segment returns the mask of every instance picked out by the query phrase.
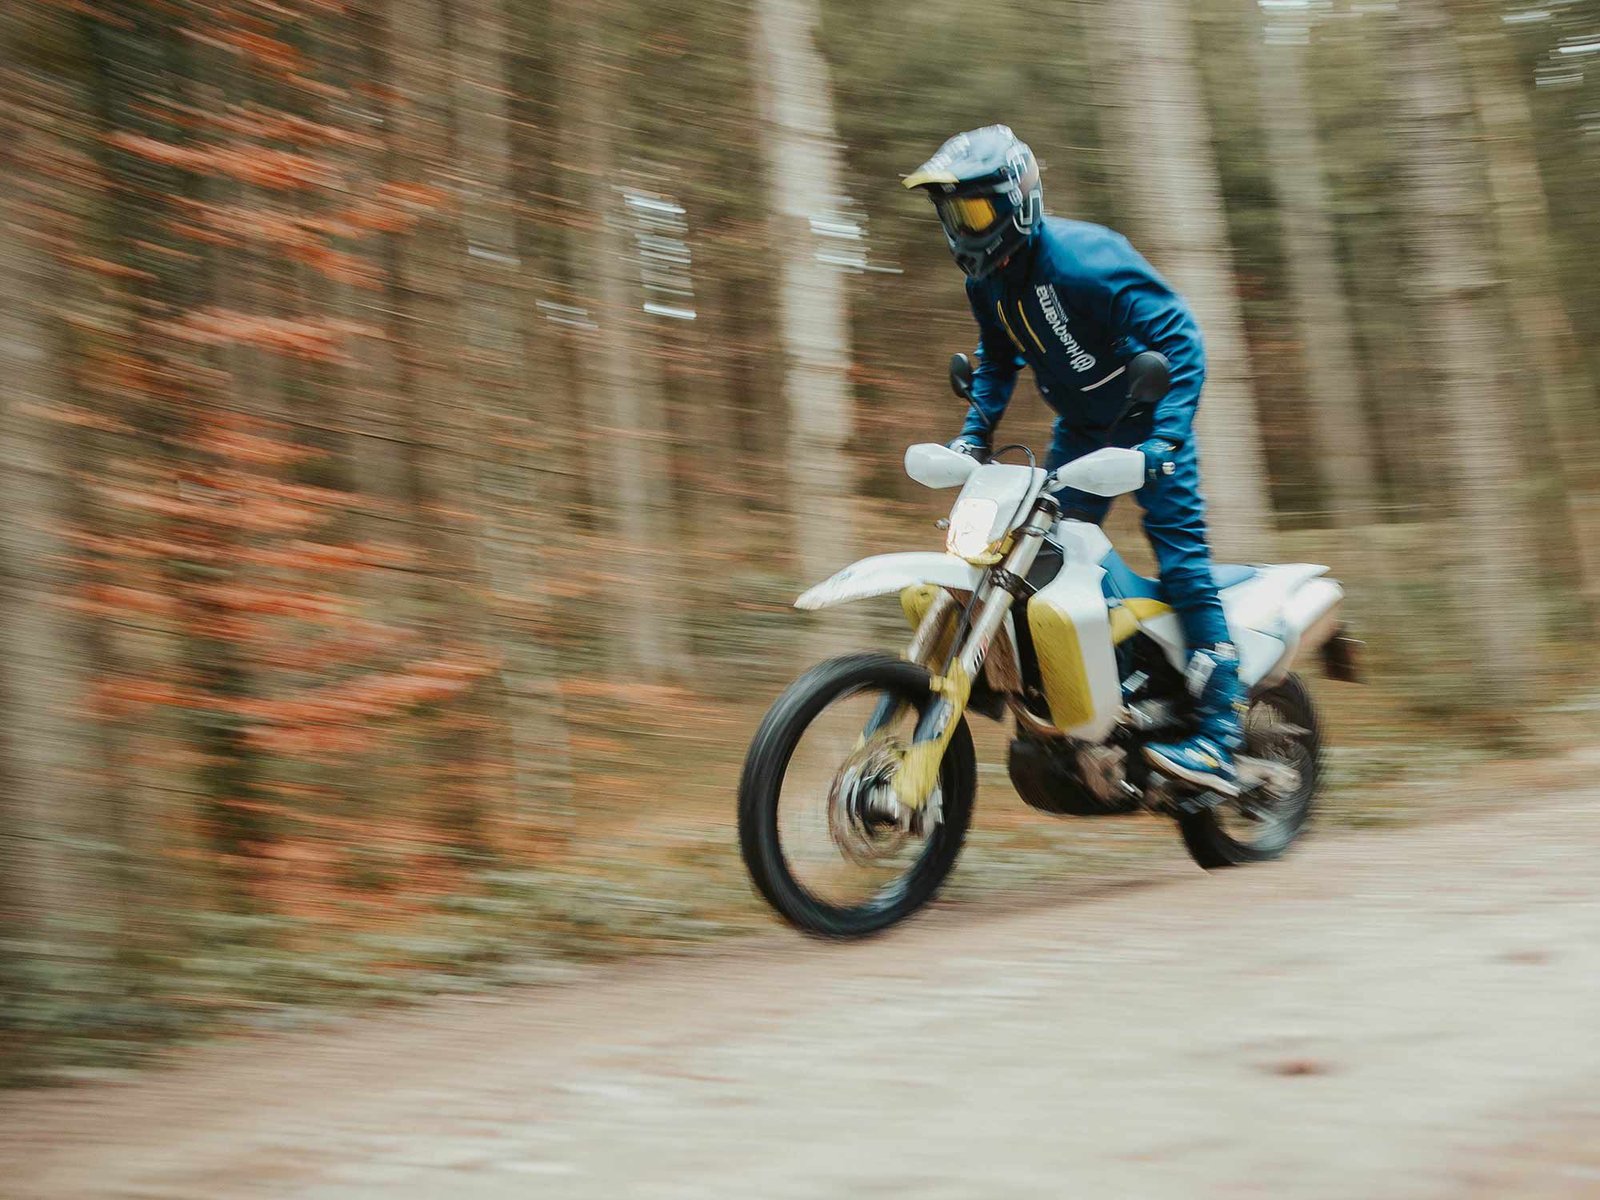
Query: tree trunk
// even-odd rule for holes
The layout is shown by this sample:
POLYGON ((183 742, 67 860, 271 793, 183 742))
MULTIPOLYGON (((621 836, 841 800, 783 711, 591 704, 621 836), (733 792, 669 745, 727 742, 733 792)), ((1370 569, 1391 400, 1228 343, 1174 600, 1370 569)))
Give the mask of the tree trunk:
POLYGON ((1478 651, 1475 660, 1480 691, 1486 698, 1509 703, 1522 691, 1535 647, 1526 549, 1531 533, 1518 487, 1522 469, 1495 306, 1496 276, 1492 258, 1490 203, 1483 175, 1473 109, 1451 29, 1438 0, 1407 0, 1400 17, 1399 105, 1408 137, 1403 158, 1414 219, 1418 267, 1415 282, 1447 429, 1449 456, 1460 502, 1459 596, 1478 651))
POLYGON ((551 35, 551 0, 523 0, 506 6, 510 53, 507 107, 510 194, 516 202, 516 252, 524 285, 519 292, 527 412, 537 418, 536 447, 542 507, 556 518, 555 530, 545 530, 544 546, 559 550, 558 571, 571 570, 575 518, 587 498, 586 449, 582 416, 573 400, 577 393, 572 315, 557 307, 566 297, 561 171, 551 169, 558 150, 559 133, 555 119, 563 81, 557 68, 563 47, 551 35))
POLYGON ((698 317, 685 340, 685 350, 704 367, 685 383, 685 423, 692 448, 688 463, 693 474, 693 525, 697 544, 730 554, 739 549, 742 541, 718 535, 718 530, 728 531, 727 520, 737 520, 748 504, 738 433, 739 423, 734 397, 738 350, 732 348, 739 334, 730 314, 746 299, 726 276, 718 273, 718 262, 708 261, 699 278, 698 317))
POLYGON ((1264 46, 1257 49, 1268 153, 1281 211, 1288 283, 1302 340, 1315 426, 1316 448, 1325 492, 1336 527, 1359 529, 1373 523, 1378 495, 1378 474, 1371 452, 1372 438, 1362 411, 1363 390, 1354 343, 1350 309, 1338 258, 1313 114, 1306 88, 1308 16, 1302 11, 1269 19, 1264 46))
POLYGON ((517 823, 545 830, 566 828, 570 815, 569 757, 560 692, 551 677, 551 662, 541 643, 540 630, 548 625, 548 613, 539 590, 543 575, 545 532, 562 517, 541 505, 535 442, 522 323, 522 271, 518 260, 507 107, 506 19, 498 0, 459 0, 453 5, 458 156, 463 180, 463 221, 467 252, 462 312, 466 331, 467 377, 477 411, 477 507, 482 519, 482 550, 504 686, 515 801, 525 817, 517 823))
POLYGON ((1535 153, 1533 115, 1510 44, 1495 11, 1475 3, 1457 6, 1470 33, 1462 42, 1479 118, 1501 266, 1508 286, 1512 324, 1540 404, 1535 411, 1533 453, 1558 468, 1549 474, 1542 504, 1554 510, 1550 526, 1557 577, 1578 586, 1591 611, 1600 603, 1600 467, 1593 466, 1600 443, 1579 416, 1575 400, 1586 386, 1582 359, 1550 253, 1552 241, 1546 197, 1535 153))
MULTIPOLYGON (((0 836, 6 843, 0 858, 0 927, 13 926, 52 952, 83 941, 84 928, 109 924, 115 908, 100 848, 107 841, 89 692, 92 671, 82 632, 71 610, 73 550, 63 532, 72 525, 71 474, 59 456, 69 442, 63 422, 68 381, 47 307, 60 300, 60 281, 46 256, 44 220, 54 220, 44 188, 60 186, 37 166, 47 159, 39 132, 7 118, 0 125, 4 146, 0 159, 0 313, 0 514, 0 708, 0 836)), ((0 63, 14 63, 19 41, 29 36, 28 17, 19 10, 0 18, 0 63)), ((22 84, 4 70, 7 100, 15 99, 22 84)))
POLYGON ((1107 64, 1112 96, 1109 144, 1125 147, 1122 175, 1137 242, 1189 302, 1202 329, 1207 349, 1207 381, 1197 420, 1212 543, 1218 554, 1266 558, 1272 522, 1262 442, 1256 421, 1251 375, 1206 108, 1195 63, 1196 46, 1187 5, 1178 0, 1126 0, 1096 6, 1101 61, 1107 64))
MULTIPOLYGON (((358 541, 379 540, 404 546, 413 535, 401 524, 401 507, 406 491, 406 433, 395 402, 399 389, 396 347, 385 337, 359 337, 351 340, 348 361, 334 370, 326 393, 336 398, 341 430, 341 476, 358 495, 354 523, 358 541)), ((358 137, 351 145, 326 155, 352 179, 373 182, 385 180, 389 151, 382 136, 394 103, 388 91, 370 85, 385 78, 386 57, 382 18, 369 3, 354 3, 338 17, 315 25, 311 36, 319 78, 330 90, 316 119, 358 137)), ((372 329, 383 329, 388 322, 386 295, 376 287, 311 274, 310 286, 332 314, 372 329)), ((370 234, 348 247, 360 268, 381 277, 390 254, 385 242, 395 234, 370 234)), ((384 612, 394 614, 397 594, 404 590, 385 572, 369 584, 384 612)), ((316 200, 325 207, 337 208, 336 198, 322 193, 316 200)))
POLYGON ((394 98, 384 120, 389 136, 391 181, 438 190, 444 200, 423 199, 419 224, 394 244, 389 282, 392 316, 390 335, 398 349, 397 397, 409 457, 407 487, 429 563, 436 619, 456 633, 476 623, 464 610, 464 584, 469 561, 468 540, 457 526, 461 504, 468 499, 460 465, 475 448, 464 410, 466 395, 460 373, 461 312, 460 248, 449 210, 456 148, 452 136, 451 92, 453 73, 442 7, 431 0, 394 0, 377 8, 387 13, 387 72, 394 98))
POLYGON ((844 566, 852 558, 855 478, 848 450, 854 419, 850 379, 851 351, 847 290, 841 272, 820 258, 819 229, 836 220, 842 198, 842 165, 827 65, 816 44, 820 14, 817 0, 756 0, 752 47, 762 113, 773 239, 779 257, 778 332, 784 355, 783 393, 788 416, 787 471, 795 519, 795 564, 804 582, 817 582, 844 566))
POLYGON ((622 610, 615 665, 656 678, 687 667, 689 656, 675 576, 664 414, 657 367, 650 359, 650 332, 643 318, 640 277, 622 170, 625 135, 620 68, 606 48, 604 11, 591 0, 561 0, 563 43, 570 72, 561 119, 562 170, 574 181, 576 203, 568 208, 582 224, 573 239, 575 278, 592 277, 596 288, 590 355, 596 369, 581 385, 583 406, 593 436, 600 439, 588 455, 593 495, 606 535, 600 566, 609 578, 606 597, 622 610))
MULTIPOLYGON (((394 316, 391 335, 400 348, 398 401, 407 438, 410 500, 427 562, 424 598, 428 605, 429 640, 437 651, 492 654, 492 631, 486 606, 487 580, 471 518, 476 498, 474 458, 482 451, 475 409, 463 376, 465 327, 463 322, 464 250, 455 211, 459 153, 452 106, 455 71, 445 8, 434 0, 392 0, 378 7, 388 15, 388 71, 396 100, 388 115, 391 163, 400 180, 438 194, 424 199, 420 224, 393 247, 391 284, 394 316)), ((495 699, 480 685, 455 701, 433 720, 425 752, 437 780, 431 789, 436 823, 458 846, 474 853, 488 852, 487 805, 482 789, 490 757, 484 733, 495 699)))
MULTIPOLYGON (((193 439, 202 407, 218 403, 218 383, 228 381, 215 352, 197 349, 167 332, 170 319, 200 311, 216 298, 207 290, 215 276, 210 253, 187 238, 172 218, 176 205, 201 199, 199 175, 110 142, 116 137, 145 137, 189 150, 204 146, 205 138, 171 114, 190 100, 180 89, 197 75, 191 55, 194 12, 157 11, 129 0, 108 0, 99 19, 86 23, 97 126, 95 139, 109 187, 101 219, 107 232, 107 257, 130 271, 116 298, 121 311, 100 326, 110 355, 138 364, 133 380, 117 389, 115 413, 139 430, 128 460, 109 464, 118 483, 181 495, 185 477, 205 468, 193 439)), ((276 833, 260 792, 262 757, 245 736, 233 709, 255 691, 250 667, 235 640, 219 634, 221 614, 204 586, 212 568, 178 553, 161 556, 157 579, 144 581, 172 599, 176 625, 171 638, 152 637, 137 614, 113 621, 108 665, 177 683, 204 699, 181 709, 178 753, 170 770, 135 766, 133 776, 159 791, 163 781, 195 796, 194 831, 209 846, 216 868, 208 882, 218 905, 245 912, 258 905, 258 859, 276 833)), ((162 518, 161 535, 209 557, 232 538, 199 515, 202 506, 180 506, 162 518)), ((137 738, 151 738, 151 725, 128 732, 130 763, 150 764, 155 755, 134 753, 137 738)), ((109 565, 115 573, 131 567, 127 560, 109 565)))

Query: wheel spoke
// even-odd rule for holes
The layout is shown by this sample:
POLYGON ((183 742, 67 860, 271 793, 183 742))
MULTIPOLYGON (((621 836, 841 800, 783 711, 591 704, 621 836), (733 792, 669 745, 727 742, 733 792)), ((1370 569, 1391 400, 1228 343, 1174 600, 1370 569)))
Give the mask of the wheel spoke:
POLYGON ((892 780, 919 715, 913 707, 882 691, 863 691, 839 698, 815 718, 804 733, 785 772, 778 801, 778 826, 782 852, 797 883, 819 900, 832 905, 855 907, 883 899, 915 866, 926 849, 933 822, 913 821, 892 796, 892 780))
POLYGON ((1254 852, 1279 852, 1296 836, 1306 817, 1315 783, 1315 748, 1313 731, 1277 707, 1282 702, 1274 692, 1256 698, 1244 720, 1245 746, 1241 755, 1247 774, 1254 774, 1260 782, 1235 800, 1219 807, 1214 814, 1219 831, 1244 849, 1254 852))

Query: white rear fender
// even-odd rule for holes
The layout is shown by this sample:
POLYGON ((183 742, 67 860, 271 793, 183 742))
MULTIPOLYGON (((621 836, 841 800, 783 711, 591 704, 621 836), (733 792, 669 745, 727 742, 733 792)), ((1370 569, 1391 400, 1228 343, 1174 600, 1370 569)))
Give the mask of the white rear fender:
POLYGON ((1270 684, 1278 682, 1306 655, 1315 654, 1340 628, 1340 615, 1344 594, 1342 587, 1334 580, 1327 578, 1313 578, 1303 584, 1291 594, 1285 604, 1282 615, 1286 649, 1280 660, 1267 672, 1263 682, 1270 684))
POLYGON ((949 554, 934 552, 902 552, 874 556, 855 562, 803 593, 795 602, 795 607, 804 610, 818 610, 857 600, 895 593, 917 584, 931 584, 949 589, 970 592, 976 590, 983 575, 983 570, 949 554))
POLYGON ((1304 654, 1315 652, 1337 628, 1338 612, 1344 594, 1340 584, 1326 577, 1326 567, 1314 564, 1286 564, 1263 567, 1255 578, 1222 592, 1221 596, 1229 625, 1240 650, 1240 677, 1247 686, 1270 686, 1280 681, 1304 654))

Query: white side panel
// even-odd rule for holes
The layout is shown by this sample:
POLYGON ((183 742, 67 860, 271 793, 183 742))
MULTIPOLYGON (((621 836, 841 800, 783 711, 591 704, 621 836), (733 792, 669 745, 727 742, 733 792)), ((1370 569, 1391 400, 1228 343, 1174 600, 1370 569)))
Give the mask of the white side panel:
POLYGON ((1264 565, 1254 578, 1222 592, 1220 598, 1231 630, 1251 629, 1274 636, 1280 636, 1284 633, 1283 612, 1289 598, 1302 584, 1326 573, 1327 567, 1313 564, 1264 565))
MULTIPOLYGON (((1248 628, 1229 625, 1240 659, 1240 677, 1249 685, 1260 679, 1284 657, 1285 643, 1281 638, 1248 628)), ((1168 661, 1180 672, 1188 668, 1189 652, 1179 619, 1174 613, 1143 619, 1141 629, 1160 645, 1168 661)))
MULTIPOLYGON (((1103 740, 1114 726, 1122 705, 1121 682, 1110 632, 1109 613, 1103 593, 1104 570, 1097 565, 1068 563, 1052 581, 1032 598, 1030 605, 1048 605, 1070 621, 1075 631, 1084 679, 1093 710, 1089 720, 1063 729, 1071 736, 1097 742, 1103 740)), ((1035 640, 1036 649, 1042 655, 1048 652, 1035 640)), ((1052 670, 1048 664, 1041 662, 1041 672, 1052 670)))
POLYGON ((1286 647, 1284 639, 1249 629, 1240 629, 1233 632, 1239 656, 1239 678, 1248 687, 1253 686, 1284 658, 1286 647))
POLYGON ((971 591, 976 590, 984 570, 949 554, 932 552, 903 552, 880 555, 857 561, 803 593, 795 602, 795 607, 805 610, 817 610, 856 600, 894 593, 914 584, 929 583, 956 590, 971 591))
POLYGON ((1342 604, 1344 593, 1342 587, 1332 579, 1316 578, 1307 582, 1289 597, 1283 612, 1286 646, 1283 655, 1263 676, 1265 682, 1274 683, 1290 671, 1301 654, 1316 651, 1334 631, 1337 625, 1336 609, 1342 604))
POLYGON ((1099 525, 1079 520, 1065 519, 1057 522, 1050 532, 1050 538, 1062 549, 1064 561, 1099 565, 1112 550, 1112 544, 1099 525))
POLYGON ((1175 613, 1167 613, 1157 616, 1144 618, 1139 624, 1141 629, 1160 645, 1170 663, 1180 671, 1186 670, 1189 657, 1186 642, 1180 622, 1175 613))
POLYGON ((1309 581, 1290 596, 1284 610, 1283 617, 1286 627, 1301 636, 1343 600, 1344 593, 1342 588, 1334 579, 1320 578, 1309 581))

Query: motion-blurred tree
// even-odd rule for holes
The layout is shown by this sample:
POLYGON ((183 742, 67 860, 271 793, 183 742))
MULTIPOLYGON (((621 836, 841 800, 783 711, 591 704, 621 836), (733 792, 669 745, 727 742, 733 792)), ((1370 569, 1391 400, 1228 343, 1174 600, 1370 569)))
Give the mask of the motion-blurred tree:
POLYGON ((1131 4, 1099 4, 1095 21, 1108 96, 1107 121, 1122 155, 1120 173, 1130 208, 1131 235, 1189 302, 1204 331, 1208 378, 1196 423, 1206 480, 1211 540, 1221 554, 1262 556, 1272 527, 1265 466, 1219 182, 1199 80, 1189 9, 1177 0, 1141 0, 1131 4))
POLYGON ((561 113, 561 164, 572 184, 571 209, 578 226, 571 246, 577 277, 595 289, 587 307, 592 316, 585 352, 595 368, 581 387, 583 412, 594 439, 588 464, 592 502, 603 517, 604 540, 597 540, 593 566, 625 617, 617 631, 615 664, 654 679, 686 668, 688 651, 680 611, 674 601, 675 564, 667 470, 666 424, 658 363, 652 354, 641 305, 629 207, 630 119, 622 88, 628 61, 616 45, 604 9, 585 0, 559 0, 558 29, 568 49, 567 81, 561 113))
POLYGON ((1432 352, 1428 375, 1437 381, 1450 458, 1434 457, 1440 475, 1452 482, 1461 507, 1460 538, 1455 567, 1463 618, 1477 647, 1476 672, 1482 694, 1508 704, 1526 693, 1526 658, 1538 642, 1528 558, 1530 528, 1504 343, 1494 306, 1498 278, 1491 252, 1492 218, 1483 161, 1475 140, 1474 113, 1461 60, 1441 0, 1409 0, 1399 18, 1398 96, 1406 141, 1407 182, 1419 265, 1413 285, 1428 319, 1423 338, 1432 352))
POLYGON ((1548 518, 1538 523, 1554 566, 1553 579, 1588 600, 1585 625, 1600 613, 1600 529, 1590 514, 1600 514, 1600 444, 1583 412, 1585 395, 1593 394, 1551 256, 1553 243, 1546 197, 1536 157, 1537 142, 1530 101, 1497 5, 1477 0, 1460 0, 1452 6, 1475 101, 1496 233, 1498 274, 1505 280, 1513 329, 1524 368, 1517 377, 1530 380, 1539 403, 1522 406, 1535 460, 1552 460, 1557 470, 1535 474, 1536 502, 1548 518))
POLYGON ((861 237, 860 231, 843 211, 843 189, 828 65, 817 49, 819 12, 816 0, 755 0, 756 20, 752 36, 759 95, 766 120, 765 147, 774 244, 779 248, 778 331, 785 362, 784 392, 789 432, 785 466, 795 521, 796 566, 803 578, 821 580, 849 562, 852 540, 854 486, 848 449, 854 423, 850 375, 849 305, 837 253, 829 254, 825 247, 861 237))
POLYGON ((1308 6, 1265 10, 1256 51, 1269 158, 1281 208, 1287 282, 1298 322, 1315 425, 1318 468, 1337 525, 1359 528, 1372 524, 1378 493, 1374 443, 1364 418, 1363 396, 1347 296, 1332 225, 1330 201, 1308 88, 1307 54, 1316 10, 1308 6))

